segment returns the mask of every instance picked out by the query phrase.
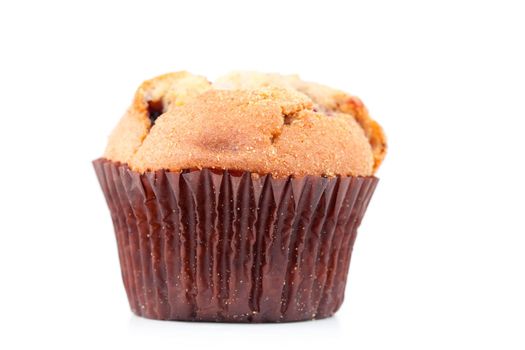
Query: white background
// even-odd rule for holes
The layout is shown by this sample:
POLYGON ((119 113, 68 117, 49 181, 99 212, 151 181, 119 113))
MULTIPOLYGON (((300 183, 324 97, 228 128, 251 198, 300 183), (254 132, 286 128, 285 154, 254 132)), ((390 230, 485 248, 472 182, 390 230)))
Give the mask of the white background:
POLYGON ((195 344, 206 348, 247 349, 309 348, 386 349, 525 349, 525 139, 525 11, 518 1, 439 1, 324 2, 290 1, 130 2, 104 2, 1 1, 0 15, 0 349, 90 349, 106 347, 129 349, 178 349, 195 344), (381 180, 359 233, 352 261, 345 303, 335 317, 322 321, 277 325, 230 325, 148 321, 131 315, 123 288, 110 217, 90 162, 102 154, 108 134, 126 109, 139 82, 162 73, 184 69, 213 79, 231 70, 241 69, 300 74, 304 79, 321 82, 360 96, 389 136, 389 154, 378 174, 381 180))

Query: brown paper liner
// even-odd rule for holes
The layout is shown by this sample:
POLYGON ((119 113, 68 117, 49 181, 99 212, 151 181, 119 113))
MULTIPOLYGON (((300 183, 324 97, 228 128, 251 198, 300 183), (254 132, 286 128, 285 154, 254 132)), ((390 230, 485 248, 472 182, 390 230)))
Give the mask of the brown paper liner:
POLYGON ((93 162, 108 204, 114 224, 123 279, 131 309, 135 314, 153 319, 199 321, 240 322, 283 322, 325 318, 335 313, 342 304, 352 250, 357 230, 378 180, 374 177, 348 177, 326 178, 315 176, 275 179, 268 175, 259 177, 247 172, 212 171, 208 169, 178 172, 158 171, 141 174, 130 170, 127 166, 102 159, 93 162))

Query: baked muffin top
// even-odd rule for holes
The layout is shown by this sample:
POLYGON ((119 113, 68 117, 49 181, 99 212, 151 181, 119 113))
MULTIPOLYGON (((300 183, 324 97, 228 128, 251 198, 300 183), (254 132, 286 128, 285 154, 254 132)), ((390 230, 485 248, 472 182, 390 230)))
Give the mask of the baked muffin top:
POLYGON ((206 78, 185 72, 166 74, 144 82, 137 90, 132 104, 110 136, 104 157, 110 160, 127 164, 132 169, 140 172, 164 169, 172 171, 207 168, 246 171, 261 174, 271 174, 276 177, 315 175, 324 176, 369 176, 374 174, 383 160, 386 150, 386 140, 381 127, 369 117, 367 110, 358 98, 320 84, 305 82, 294 76, 248 72, 233 73, 218 79, 215 83, 210 83, 206 78))

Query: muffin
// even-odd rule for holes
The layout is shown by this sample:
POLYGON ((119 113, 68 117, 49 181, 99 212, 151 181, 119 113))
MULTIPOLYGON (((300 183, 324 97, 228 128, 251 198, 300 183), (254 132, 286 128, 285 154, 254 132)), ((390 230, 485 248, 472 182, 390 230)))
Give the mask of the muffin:
POLYGON ((343 300, 352 249, 360 223, 378 181, 374 175, 385 156, 386 142, 381 127, 371 118, 360 100, 343 92, 318 84, 301 81, 300 77, 246 72, 232 73, 211 84, 205 77, 180 72, 163 75, 145 82, 138 88, 132 104, 112 133, 103 157, 93 163, 111 213, 115 231, 123 280, 131 309, 137 315, 149 318, 167 320, 236 322, 283 322, 327 318, 338 310, 343 300))

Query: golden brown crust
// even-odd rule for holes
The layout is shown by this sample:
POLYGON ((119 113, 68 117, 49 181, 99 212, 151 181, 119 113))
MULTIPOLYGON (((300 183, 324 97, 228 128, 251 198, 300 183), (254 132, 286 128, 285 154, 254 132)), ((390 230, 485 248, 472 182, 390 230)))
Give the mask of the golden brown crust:
POLYGON ((339 111, 352 115, 363 129, 368 139, 374 154, 374 173, 378 169, 386 154, 387 145, 386 141, 386 137, 380 125, 370 117, 366 108, 360 99, 356 97, 346 95, 337 100, 339 111))
POLYGON ((372 175, 384 156, 384 136, 378 124, 369 118, 365 108, 359 100, 338 91, 316 84, 306 83, 293 76, 266 75, 255 73, 238 73, 219 79, 213 86, 203 78, 183 72, 169 74, 144 82, 137 92, 134 102, 111 136, 105 155, 110 160, 126 163, 136 171, 167 169, 174 171, 191 168, 214 168, 249 171, 261 174, 272 173, 275 177, 314 175, 330 176, 339 175, 372 175), (159 100, 162 109, 152 128, 150 118, 152 101, 158 110, 159 100))
POLYGON ((378 169, 385 156, 387 147, 386 136, 378 123, 371 119, 366 108, 359 98, 350 95, 342 91, 325 86, 320 84, 302 81, 297 75, 291 75, 267 74, 255 72, 234 72, 222 77, 213 85, 225 88, 234 89, 252 89, 264 86, 280 86, 297 90, 311 98, 317 107, 325 112, 332 112, 349 114, 353 116, 363 129, 372 147, 374 155, 374 173, 378 169))
POLYGON ((140 85, 135 94, 132 105, 121 119, 117 126, 110 136, 109 141, 104 154, 106 158, 124 163, 128 163, 140 146, 150 130, 151 124, 149 116, 149 108, 152 103, 162 107, 167 110, 175 106, 184 104, 188 100, 211 88, 211 84, 203 77, 192 75, 186 72, 177 72, 162 75, 144 82, 140 85))

